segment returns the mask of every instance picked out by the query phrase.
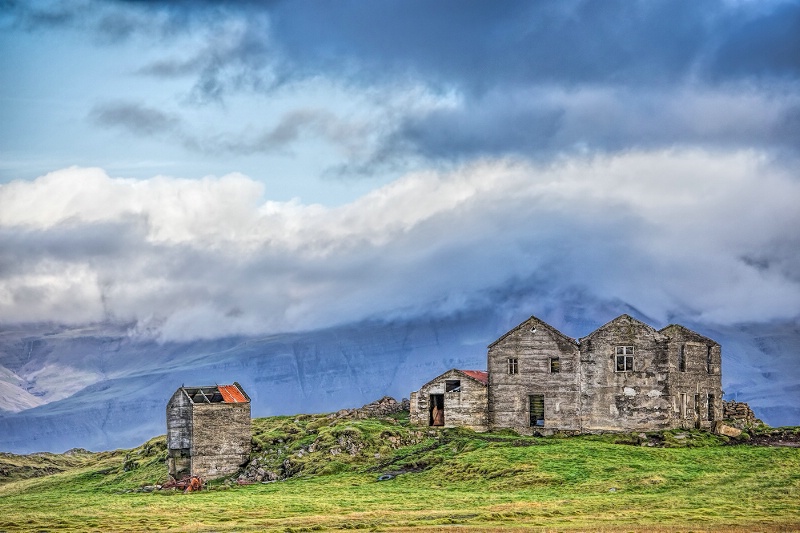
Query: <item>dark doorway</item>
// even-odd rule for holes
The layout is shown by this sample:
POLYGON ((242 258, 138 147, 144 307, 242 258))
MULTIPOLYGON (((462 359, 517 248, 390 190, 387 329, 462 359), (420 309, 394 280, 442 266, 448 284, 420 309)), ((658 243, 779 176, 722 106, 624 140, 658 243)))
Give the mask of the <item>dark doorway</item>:
POLYGON ((544 395, 539 394, 537 395, 530 395, 529 398, 530 422, 530 427, 540 427, 544 426, 544 395))
POLYGON ((432 426, 444 426, 444 394, 430 394, 429 423, 432 426))

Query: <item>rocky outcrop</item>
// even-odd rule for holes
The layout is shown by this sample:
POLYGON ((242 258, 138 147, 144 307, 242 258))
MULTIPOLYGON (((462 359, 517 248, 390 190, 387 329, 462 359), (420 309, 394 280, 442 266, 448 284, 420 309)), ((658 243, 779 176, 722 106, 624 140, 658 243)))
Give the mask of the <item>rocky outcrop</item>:
POLYGON ((410 405, 408 398, 403 398, 400 402, 389 396, 385 396, 380 399, 355 409, 343 409, 329 415, 329 418, 333 418, 341 419, 345 418, 354 419, 361 419, 381 417, 385 417, 403 411, 409 411, 410 405))

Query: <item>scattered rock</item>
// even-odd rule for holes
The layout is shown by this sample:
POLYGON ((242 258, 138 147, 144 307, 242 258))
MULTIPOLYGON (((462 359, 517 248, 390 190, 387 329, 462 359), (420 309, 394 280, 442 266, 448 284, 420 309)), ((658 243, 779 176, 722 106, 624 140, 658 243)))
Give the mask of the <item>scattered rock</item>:
POLYGON ((742 430, 725 424, 720 422, 715 424, 714 431, 718 434, 726 436, 735 438, 741 436, 742 430))

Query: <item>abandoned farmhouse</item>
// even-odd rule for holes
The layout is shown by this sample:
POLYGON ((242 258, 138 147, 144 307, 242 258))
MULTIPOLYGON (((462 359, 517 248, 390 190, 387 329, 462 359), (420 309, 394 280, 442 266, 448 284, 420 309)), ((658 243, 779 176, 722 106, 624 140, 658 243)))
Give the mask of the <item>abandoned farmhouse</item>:
POLYGON ((417 424, 448 427, 463 426, 478 430, 513 429, 521 433, 588 432, 635 430, 654 430, 695 427, 709 428, 722 416, 721 349, 718 343, 680 325, 669 325, 659 331, 628 315, 621 315, 583 338, 573 339, 535 317, 531 317, 488 346, 487 371, 452 369, 428 382, 410 396, 411 421, 417 424))
POLYGON ((167 429, 168 466, 170 476, 176 479, 194 476, 209 479, 234 473, 249 460, 251 445, 251 410, 250 399, 238 382, 233 384, 196 387, 180 387, 171 397, 166 407, 167 429))

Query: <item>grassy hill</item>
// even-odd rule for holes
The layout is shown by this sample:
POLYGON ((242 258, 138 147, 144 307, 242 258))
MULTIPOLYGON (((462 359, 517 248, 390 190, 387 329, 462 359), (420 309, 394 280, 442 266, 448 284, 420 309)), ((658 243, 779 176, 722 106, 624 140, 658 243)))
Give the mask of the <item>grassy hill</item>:
MULTIPOLYGON (((462 429, 436 430, 411 426, 403 413, 388 418, 352 419, 320 414, 254 419, 253 458, 243 475, 252 480, 277 481, 240 485, 228 479, 210 483, 209 490, 190 494, 169 490, 141 491, 166 480, 164 437, 158 437, 132 450, 95 453, 77 450, 64 454, 0 455, 0 531, 306 531, 336 529, 360 529, 390 531, 554 530, 659 531, 771 531, 800 530, 800 448, 736 444, 704 432, 674 431, 661 433, 568 437, 523 437, 511 432, 479 434, 462 429)), ((783 435, 796 439, 798 429, 784 429, 783 435)))

